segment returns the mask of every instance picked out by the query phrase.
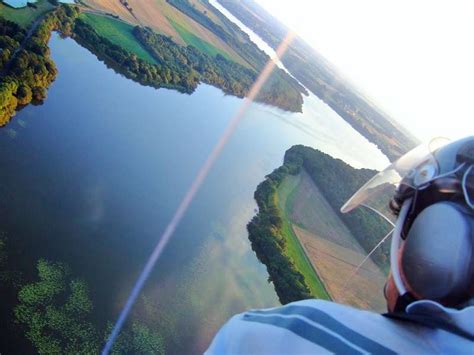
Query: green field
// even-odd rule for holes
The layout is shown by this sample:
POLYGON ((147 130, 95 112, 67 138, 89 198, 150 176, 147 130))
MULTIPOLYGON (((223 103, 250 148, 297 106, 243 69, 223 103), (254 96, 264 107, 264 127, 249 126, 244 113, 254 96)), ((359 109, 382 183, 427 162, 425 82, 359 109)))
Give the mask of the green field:
POLYGON ((278 206, 281 213, 283 222, 281 230, 282 234, 286 241, 286 253, 293 261, 298 271, 303 275, 312 295, 317 298, 330 300, 331 299, 308 258, 305 253, 297 237, 292 230, 290 221, 288 215, 288 211, 291 210, 292 201, 294 200, 295 194, 300 181, 300 176, 294 176, 290 175, 284 179, 278 188, 277 192, 274 196, 276 206, 278 206))
POLYGON ((16 23, 25 28, 27 28, 40 16, 55 8, 55 7, 46 0, 39 0, 36 4, 36 9, 28 6, 20 9, 15 9, 8 6, 0 2, 0 16, 6 19, 16 23))
POLYGON ((133 34, 133 26, 119 20, 118 20, 104 16, 87 13, 84 13, 79 16, 82 20, 94 28, 97 33, 103 37, 108 39, 113 43, 135 54, 140 58, 156 65, 156 62, 146 49, 140 44, 133 34))
POLYGON ((205 41, 200 38, 192 33, 187 29, 172 19, 168 18, 169 21, 178 33, 183 40, 184 40, 186 44, 191 45, 195 47, 201 51, 213 57, 219 54, 223 56, 229 60, 233 59, 225 52, 216 47, 208 42, 205 41))

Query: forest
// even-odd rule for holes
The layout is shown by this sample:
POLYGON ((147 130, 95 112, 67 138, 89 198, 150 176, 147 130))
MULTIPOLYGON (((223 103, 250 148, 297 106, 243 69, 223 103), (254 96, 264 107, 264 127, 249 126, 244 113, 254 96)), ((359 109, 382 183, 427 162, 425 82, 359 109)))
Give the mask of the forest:
POLYGON ((35 23, 28 33, 13 22, 0 18, 1 73, 0 84, 0 126, 5 125, 15 113, 16 110, 30 103, 39 103, 47 97, 47 89, 56 77, 57 73, 56 67, 50 56, 48 44, 52 31, 58 31, 65 35, 70 35, 74 21, 79 13, 76 7, 66 6, 61 6, 49 13, 35 23))
MULTIPOLYGON (((305 282, 303 275, 296 269, 294 263, 285 253, 285 241, 282 237, 282 213, 276 205, 274 197, 281 182, 289 175, 298 175, 302 168, 307 172, 332 207, 356 238, 364 249, 368 252, 389 232, 390 228, 382 218, 367 210, 358 209, 348 214, 341 214, 339 209, 361 185, 371 178, 377 172, 369 169, 356 169, 343 162, 317 150, 300 145, 291 147, 285 154, 284 164, 267 176, 263 182, 259 184, 254 196, 258 206, 258 213, 249 223, 247 227, 252 248, 261 262, 266 265, 270 280, 274 283, 275 290, 282 304, 311 297, 309 289, 305 282)), ((388 244, 386 243, 373 254, 372 258, 383 271, 387 269, 389 261, 389 251, 388 244)))
MULTIPOLYGON (((183 47, 176 44, 169 38, 155 33, 149 29, 136 26, 134 30, 134 34, 142 44, 162 66, 165 73, 165 80, 178 76, 188 79, 192 78, 222 89, 225 93, 244 98, 257 78, 257 72, 227 59, 218 53, 214 58, 191 46, 183 47)), ((303 102, 300 94, 293 92, 288 92, 276 76, 272 75, 257 97, 257 101, 273 105, 289 111, 300 111, 303 102)))
POLYGON ((303 299, 311 298, 310 290, 305 281, 304 277, 296 268, 293 262, 284 252, 286 243, 281 231, 282 224, 281 213, 275 204, 273 196, 276 192, 279 185, 288 174, 296 174, 299 170, 299 168, 290 164, 285 164, 267 176, 265 180, 259 184, 255 192, 254 197, 258 206, 258 212, 248 224, 247 228, 252 249, 256 254, 259 260, 266 266, 269 276, 269 281, 273 282, 278 297, 281 303, 284 304, 303 299))

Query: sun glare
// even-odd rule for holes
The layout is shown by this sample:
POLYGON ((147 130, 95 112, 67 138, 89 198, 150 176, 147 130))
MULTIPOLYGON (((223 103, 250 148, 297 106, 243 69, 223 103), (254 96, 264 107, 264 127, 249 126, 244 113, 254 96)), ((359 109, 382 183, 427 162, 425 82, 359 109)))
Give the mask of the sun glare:
POLYGON ((370 0, 352 1, 337 0, 331 1, 314 1, 296 0, 292 1, 258 0, 260 4, 295 31, 335 65, 337 69, 395 119, 421 139, 428 139, 433 136, 444 135, 453 138, 464 136, 472 129, 473 111, 471 101, 471 86, 474 79, 474 49, 470 44, 474 26, 471 16, 474 6, 470 1, 399 1, 390 3, 370 0))

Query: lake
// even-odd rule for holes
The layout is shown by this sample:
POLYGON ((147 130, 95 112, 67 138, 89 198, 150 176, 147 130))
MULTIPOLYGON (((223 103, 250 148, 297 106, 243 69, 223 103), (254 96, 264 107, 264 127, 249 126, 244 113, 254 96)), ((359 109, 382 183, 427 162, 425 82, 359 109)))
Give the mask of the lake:
MULTIPOLYGON (((199 168, 242 103, 241 99, 225 95, 218 89, 201 84, 192 96, 169 90, 144 87, 116 73, 71 39, 62 39, 54 33, 50 43, 53 58, 60 70, 43 105, 25 107, 0 133, 0 229, 7 234, 8 242, 17 250, 19 263, 33 275, 36 261, 40 257, 68 263, 74 274, 84 278, 90 286, 95 320, 102 323, 115 320, 138 274, 199 168)), ((169 353, 202 352, 218 328, 233 314, 251 308, 275 306, 278 301, 265 269, 250 248, 245 226, 255 213, 254 191, 265 176, 282 163, 284 152, 294 144, 304 144, 319 149, 356 167, 383 168, 388 164, 387 158, 319 99, 311 95, 306 97, 302 114, 289 113, 259 104, 252 105, 208 177, 151 276, 132 316, 148 320, 164 335, 169 353)))

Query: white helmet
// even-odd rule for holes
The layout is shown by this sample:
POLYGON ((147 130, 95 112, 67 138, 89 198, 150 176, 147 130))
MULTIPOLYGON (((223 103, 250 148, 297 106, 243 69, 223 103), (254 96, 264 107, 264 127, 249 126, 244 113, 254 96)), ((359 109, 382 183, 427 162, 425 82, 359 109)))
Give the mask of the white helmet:
POLYGON ((390 260, 392 277, 399 295, 395 310, 403 311, 408 304, 414 300, 429 299, 450 307, 460 307, 467 301, 474 298, 474 137, 469 137, 451 143, 438 139, 427 145, 419 146, 402 157, 386 169, 375 176, 350 198, 340 211, 347 212, 362 204, 395 221, 395 226, 392 237, 391 255, 390 260), (387 203, 381 204, 381 200, 387 203))

